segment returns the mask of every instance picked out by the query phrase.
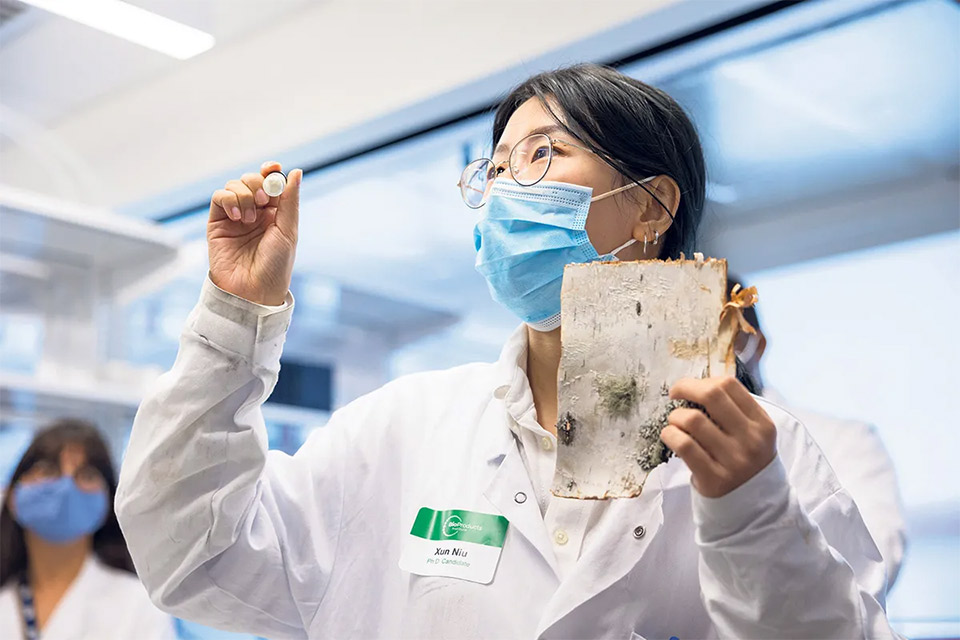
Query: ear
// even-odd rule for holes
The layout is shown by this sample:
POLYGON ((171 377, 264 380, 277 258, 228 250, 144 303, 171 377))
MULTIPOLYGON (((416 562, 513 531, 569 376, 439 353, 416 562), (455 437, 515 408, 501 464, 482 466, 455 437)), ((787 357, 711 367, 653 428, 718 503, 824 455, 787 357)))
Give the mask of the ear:
POLYGON ((634 229, 634 238, 641 239, 645 236, 652 242, 656 232, 661 239, 673 223, 673 219, 679 207, 681 195, 680 189, 675 180, 665 175, 661 175, 644 184, 640 188, 645 187, 657 197, 655 198, 645 191, 638 194, 643 200, 642 212, 634 229))

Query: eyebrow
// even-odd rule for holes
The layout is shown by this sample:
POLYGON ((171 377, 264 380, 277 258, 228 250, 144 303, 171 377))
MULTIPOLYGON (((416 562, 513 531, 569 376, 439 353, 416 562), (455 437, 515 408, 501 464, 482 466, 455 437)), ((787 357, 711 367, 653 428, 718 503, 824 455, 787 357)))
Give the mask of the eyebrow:
MULTIPOLYGON (((550 134, 564 131, 563 128, 556 124, 546 125, 535 128, 529 131, 524 137, 536 134, 550 134)), ((503 152, 508 151, 511 147, 505 143, 501 142, 496 148, 493 155, 503 152)))

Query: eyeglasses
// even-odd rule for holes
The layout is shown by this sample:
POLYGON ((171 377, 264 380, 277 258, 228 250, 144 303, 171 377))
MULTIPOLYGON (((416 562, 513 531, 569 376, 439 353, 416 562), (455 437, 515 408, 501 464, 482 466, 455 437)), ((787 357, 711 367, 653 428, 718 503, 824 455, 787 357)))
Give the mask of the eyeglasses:
MULTIPOLYGON (((590 150, 577 144, 549 137, 546 133, 534 133, 520 140, 511 151, 507 164, 511 177, 522 186, 532 186, 543 180, 550 168, 554 155, 554 145, 558 143, 594 153, 590 150)), ((462 172, 458 185, 464 202, 469 207, 475 209, 482 207, 486 202, 495 179, 501 174, 503 166, 495 164, 490 158, 480 158, 469 163, 462 172)))
MULTIPOLYGON (((21 481, 26 484, 42 481, 59 479, 63 474, 59 462, 47 459, 40 459, 31 466, 23 475, 21 481)), ((78 487, 85 491, 93 491, 103 487, 106 483, 103 476, 97 468, 89 464, 83 464, 73 471, 72 475, 78 487)))

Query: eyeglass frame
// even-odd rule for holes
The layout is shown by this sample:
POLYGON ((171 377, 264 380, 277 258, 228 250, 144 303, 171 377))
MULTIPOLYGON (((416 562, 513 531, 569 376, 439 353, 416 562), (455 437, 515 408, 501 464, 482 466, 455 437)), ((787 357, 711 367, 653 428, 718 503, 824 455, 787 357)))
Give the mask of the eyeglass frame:
MULTIPOLYGON (((556 138, 551 138, 548 133, 535 132, 521 138, 511 149, 506 159, 497 164, 491 158, 483 157, 477 158, 471 161, 464 167, 457 185, 462 195, 464 186, 463 175, 467 168, 476 163, 483 161, 489 162, 495 169, 506 162, 511 177, 519 185, 525 187, 534 186, 545 178, 552 163, 554 152, 553 144, 557 143, 564 144, 587 152, 596 155, 592 150, 574 143, 556 138), (543 136, 548 142, 549 154, 546 167, 542 175, 535 181, 525 184, 516 177, 511 159, 519 146, 528 139, 543 136)), ((463 198, 464 203, 471 209, 480 209, 486 202, 486 197, 478 206, 472 206, 463 198)))
MULTIPOLYGON (((516 183, 523 187, 530 187, 536 185, 545 178, 552 164, 554 150, 553 147, 554 143, 564 144, 587 152, 597 157, 619 173, 619 169, 601 155, 592 150, 580 145, 556 138, 551 138, 548 133, 536 132, 523 137, 513 146, 506 160, 500 163, 506 162, 511 176, 516 183), (515 176, 511 160, 516 149, 526 140, 536 136, 546 137, 549 142, 549 155, 546 168, 541 176, 534 182, 527 184, 521 183, 515 176)), ((463 195, 463 175, 468 167, 483 160, 490 162, 495 169, 499 166, 490 158, 482 157, 471 161, 465 166, 458 181, 457 186, 461 191, 461 197, 465 205, 474 210, 482 208, 486 203, 486 195, 478 206, 471 206, 463 195)), ((671 211, 652 191, 639 181, 633 181, 644 190, 668 213, 672 221, 676 218, 671 211)))

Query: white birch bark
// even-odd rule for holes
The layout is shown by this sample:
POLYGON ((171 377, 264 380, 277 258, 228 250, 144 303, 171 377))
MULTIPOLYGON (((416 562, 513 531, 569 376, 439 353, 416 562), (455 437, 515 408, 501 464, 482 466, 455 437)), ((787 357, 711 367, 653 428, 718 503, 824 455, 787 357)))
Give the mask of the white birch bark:
POLYGON ((668 390, 679 378, 731 375, 735 372, 733 341, 739 326, 734 314, 722 314, 726 298, 726 260, 706 259, 697 253, 694 260, 624 262, 599 262, 566 266, 562 290, 562 354, 559 375, 558 452, 553 494, 565 497, 598 499, 639 496, 649 471, 667 458, 659 436, 671 409, 668 390))

